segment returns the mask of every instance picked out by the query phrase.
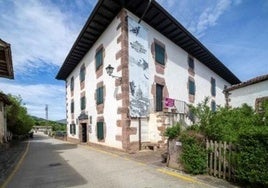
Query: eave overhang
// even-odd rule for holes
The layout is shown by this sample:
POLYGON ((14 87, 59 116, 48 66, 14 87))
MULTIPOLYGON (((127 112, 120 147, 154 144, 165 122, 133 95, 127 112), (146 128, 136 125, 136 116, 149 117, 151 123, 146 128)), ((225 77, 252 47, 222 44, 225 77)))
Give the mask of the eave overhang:
POLYGON ((9 44, 4 41, 0 39, 0 77, 8 78, 10 79, 14 79, 14 75, 13 68, 12 60, 11 49, 10 44, 9 44))
MULTIPOLYGON (((79 63, 85 55, 91 48, 107 27, 118 14, 123 7, 135 15, 140 18, 143 14, 147 7, 149 0, 99 0, 83 28, 66 58, 55 79, 66 80, 69 75, 79 63)), ((237 84, 241 82, 232 72, 189 32, 174 18, 163 8, 156 2, 152 0, 151 4, 142 20, 172 41, 209 68, 225 80, 231 84, 237 84)))

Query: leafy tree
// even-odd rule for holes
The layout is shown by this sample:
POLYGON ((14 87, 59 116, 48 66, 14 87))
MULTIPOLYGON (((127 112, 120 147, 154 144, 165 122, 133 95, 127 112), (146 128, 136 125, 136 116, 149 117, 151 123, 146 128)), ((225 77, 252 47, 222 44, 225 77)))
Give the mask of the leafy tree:
POLYGON ((22 98, 19 96, 13 96, 9 94, 8 97, 11 102, 11 105, 7 107, 7 127, 12 133, 16 135, 20 135, 27 134, 32 128, 34 124, 34 122, 32 118, 27 114, 27 110, 26 108, 22 106, 22 98))

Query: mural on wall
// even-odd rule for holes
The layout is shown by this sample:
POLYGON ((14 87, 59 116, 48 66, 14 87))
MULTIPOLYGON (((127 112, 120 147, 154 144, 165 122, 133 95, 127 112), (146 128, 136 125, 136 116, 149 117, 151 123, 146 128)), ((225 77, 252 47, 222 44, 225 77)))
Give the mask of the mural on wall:
POLYGON ((130 117, 145 117, 148 115, 149 105, 149 70, 148 57, 149 53, 148 42, 148 31, 141 25, 129 17, 128 19, 129 49, 129 76, 130 98, 130 117))

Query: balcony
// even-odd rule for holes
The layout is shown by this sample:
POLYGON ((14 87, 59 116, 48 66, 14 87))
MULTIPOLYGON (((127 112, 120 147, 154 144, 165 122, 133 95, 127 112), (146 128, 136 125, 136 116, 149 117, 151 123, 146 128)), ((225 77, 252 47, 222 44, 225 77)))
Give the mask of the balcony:
POLYGON ((158 102, 154 99, 150 99, 149 113, 162 112, 168 112, 173 113, 182 114, 186 115, 189 111, 189 107, 187 103, 184 101, 173 99, 164 99, 162 102, 162 103, 158 101, 158 102))

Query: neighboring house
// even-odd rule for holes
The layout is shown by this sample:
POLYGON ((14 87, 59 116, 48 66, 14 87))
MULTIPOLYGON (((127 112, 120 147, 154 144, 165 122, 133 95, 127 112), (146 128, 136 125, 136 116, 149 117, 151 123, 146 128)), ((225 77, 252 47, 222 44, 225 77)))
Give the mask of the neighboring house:
MULTIPOLYGON (((0 39, 0 77, 8 78, 10 79, 14 79, 14 77, 11 52, 10 44, 9 44, 4 41, 0 39)), ((10 102, 5 94, 4 94, 0 92, 0 143, 8 141, 10 137, 10 134, 7 129, 6 114, 6 106, 10 104, 10 102)), ((1 87, 0 89, 1 91, 1 87)))
POLYGON ((229 70, 205 47, 176 20, 155 1, 133 0, 99 0, 65 60, 56 77, 57 79, 66 81, 66 89, 67 125, 68 139, 75 142, 81 142, 104 145, 129 151, 138 149, 146 144, 157 146, 164 144, 165 140, 163 134, 166 127, 179 120, 189 123, 188 108, 187 104, 196 104, 202 101, 208 95, 211 99, 211 106, 214 111, 217 104, 225 105, 224 87, 240 83, 239 79, 229 70), (106 74, 107 68, 114 69, 114 74, 106 74))
POLYGON ((252 107, 256 110, 258 111, 261 106, 262 101, 267 100, 268 100, 268 74, 266 75, 262 75, 239 84, 233 85, 229 87, 224 91, 226 95, 227 101, 226 99, 228 105, 232 107, 240 107, 245 103, 252 107))

